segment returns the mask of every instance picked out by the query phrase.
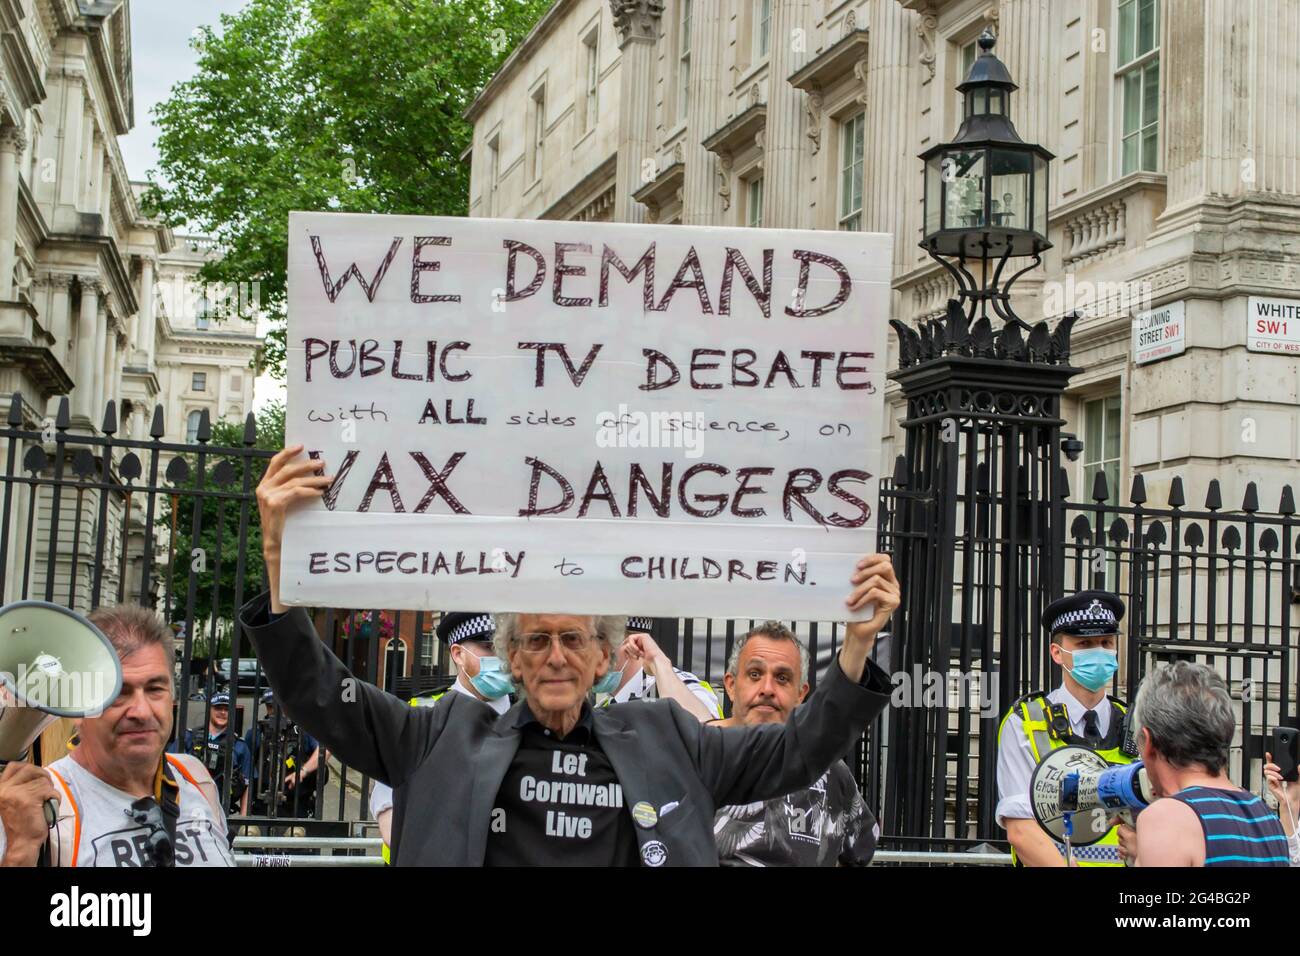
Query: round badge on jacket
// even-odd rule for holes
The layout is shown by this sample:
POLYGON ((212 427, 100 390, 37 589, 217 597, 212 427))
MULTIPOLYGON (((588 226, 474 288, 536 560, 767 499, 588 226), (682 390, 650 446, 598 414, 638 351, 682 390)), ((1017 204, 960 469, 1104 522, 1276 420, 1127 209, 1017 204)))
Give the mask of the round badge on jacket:
POLYGON ((654 826, 657 822, 658 816, 653 806, 649 803, 644 801, 640 801, 633 806, 631 812, 634 819, 637 824, 644 829, 648 829, 654 826))
POLYGON ((641 848, 641 854, 644 864, 651 867, 657 867, 661 866, 666 862, 667 854, 666 846, 661 842, 656 840, 645 843, 641 848))

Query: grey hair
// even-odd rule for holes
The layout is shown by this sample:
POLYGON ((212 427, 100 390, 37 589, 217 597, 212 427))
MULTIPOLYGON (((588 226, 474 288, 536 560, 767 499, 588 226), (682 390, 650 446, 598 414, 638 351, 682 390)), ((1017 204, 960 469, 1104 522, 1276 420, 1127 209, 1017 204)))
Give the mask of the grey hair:
POLYGON ((1232 703, 1225 680, 1209 666, 1187 661, 1179 661, 1159 667, 1143 679, 1134 706, 1134 725, 1148 729, 1153 749, 1179 769, 1201 764, 1210 774, 1218 774, 1227 766, 1236 724, 1232 703))
MULTIPOLYGON (((509 654, 512 647, 517 644, 519 639, 518 627, 519 613, 510 612, 493 614, 495 628, 493 642, 495 654, 506 670, 510 671, 509 654)), ((608 646, 610 657, 610 667, 614 667, 614 659, 626 635, 627 618, 623 616, 594 616, 585 616, 591 621, 598 641, 602 641, 608 646)), ((526 695, 523 686, 518 686, 517 694, 521 699, 526 695)))
POLYGON ((122 604, 117 606, 96 608, 86 618, 104 633, 114 647, 120 659, 124 659, 144 647, 154 645, 162 647, 170 672, 175 662, 175 641, 173 633, 157 613, 136 604, 122 604))
POLYGON ((787 640, 793 642, 798 650, 800 665, 800 685, 807 683, 809 668, 809 652, 805 644, 788 627, 777 621, 769 620, 755 626, 741 639, 734 644, 727 665, 727 671, 734 679, 738 679, 739 660, 743 648, 752 637, 761 637, 773 640, 787 640))

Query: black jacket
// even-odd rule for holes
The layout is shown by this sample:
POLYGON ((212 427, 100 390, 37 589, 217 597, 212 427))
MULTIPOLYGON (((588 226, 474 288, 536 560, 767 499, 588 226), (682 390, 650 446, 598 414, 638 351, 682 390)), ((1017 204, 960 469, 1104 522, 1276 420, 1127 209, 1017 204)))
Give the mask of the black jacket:
MULTIPOLYGON (((269 597, 265 593, 241 608, 240 620, 253 641, 260 663, 286 714, 345 763, 394 787, 393 846, 397 865, 483 865, 491 814, 500 786, 519 745, 520 733, 514 726, 521 702, 499 718, 489 707, 464 695, 446 695, 436 708, 416 708, 364 681, 356 680, 319 639, 306 613, 298 607, 272 622, 268 614, 269 597)), ((640 846, 656 840, 664 844, 664 865, 718 866, 713 827, 716 806, 761 801, 810 785, 844 752, 888 703, 891 687, 885 674, 871 662, 860 686, 849 681, 834 661, 807 702, 795 709, 787 723, 733 728, 705 726, 672 701, 637 701, 594 710, 595 733, 623 788, 625 809, 644 801, 656 808, 678 803, 651 828, 634 827, 640 846)))

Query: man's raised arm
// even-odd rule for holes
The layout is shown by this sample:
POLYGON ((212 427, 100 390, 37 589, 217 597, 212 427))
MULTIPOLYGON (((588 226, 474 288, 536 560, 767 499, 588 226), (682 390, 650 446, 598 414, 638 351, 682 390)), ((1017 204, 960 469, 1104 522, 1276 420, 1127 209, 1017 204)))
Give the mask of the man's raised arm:
POLYGON ((900 602, 900 588, 888 554, 872 554, 860 560, 851 581, 854 588, 846 602, 851 612, 874 604, 874 616, 869 620, 846 624, 842 648, 807 702, 795 709, 787 723, 737 728, 722 728, 698 725, 697 767, 718 804, 742 804, 764 800, 812 785, 829 766, 842 757, 866 728, 888 705, 892 688, 888 675, 868 659, 876 638, 900 602))
POLYGON ((320 640, 305 609, 285 607, 280 601, 280 558, 285 516, 291 507, 320 497, 333 479, 325 475, 323 460, 292 460, 303 451, 300 445, 282 449, 271 461, 257 491, 269 592, 250 601, 239 612, 240 621, 253 642, 260 664, 285 713, 345 763, 394 786, 400 785, 428 748, 449 708, 415 708, 366 682, 355 678, 320 640))

